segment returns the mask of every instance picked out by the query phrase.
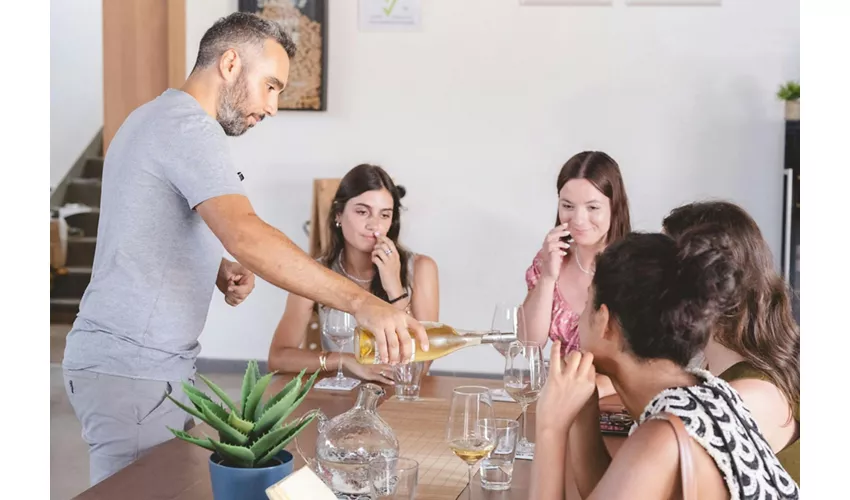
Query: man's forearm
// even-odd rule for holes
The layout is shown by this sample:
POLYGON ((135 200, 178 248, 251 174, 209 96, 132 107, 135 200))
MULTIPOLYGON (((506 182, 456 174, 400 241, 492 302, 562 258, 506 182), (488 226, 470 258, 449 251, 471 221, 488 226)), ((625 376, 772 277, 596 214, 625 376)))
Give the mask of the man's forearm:
POLYGON ((357 285, 319 264, 291 241, 286 235, 256 217, 253 217, 240 226, 237 234, 225 244, 229 253, 241 264, 269 283, 332 308, 353 313, 367 297, 367 293, 357 285))

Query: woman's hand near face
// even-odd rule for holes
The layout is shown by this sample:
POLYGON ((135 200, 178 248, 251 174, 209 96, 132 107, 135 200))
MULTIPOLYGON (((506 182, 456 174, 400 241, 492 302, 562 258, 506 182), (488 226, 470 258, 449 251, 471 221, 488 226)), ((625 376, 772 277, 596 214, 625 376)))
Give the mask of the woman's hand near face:
POLYGON ((400 274, 401 268, 401 264, 397 248, 390 238, 376 232, 376 243, 372 253, 372 262, 377 266, 382 286, 387 293, 390 300, 395 299, 404 293, 400 274))
POLYGON ((542 246, 542 251, 541 255, 542 261, 541 272, 543 276, 553 281, 557 280, 559 276, 563 260, 570 245, 562 241, 563 238, 570 234, 568 230, 568 224, 564 223, 554 228, 548 232, 542 246))

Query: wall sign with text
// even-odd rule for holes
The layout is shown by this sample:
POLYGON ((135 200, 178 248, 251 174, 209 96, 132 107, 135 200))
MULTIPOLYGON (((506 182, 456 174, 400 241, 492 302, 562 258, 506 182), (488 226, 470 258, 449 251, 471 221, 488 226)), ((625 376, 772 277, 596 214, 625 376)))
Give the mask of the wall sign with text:
POLYGON ((421 0, 359 0, 359 13, 360 29, 364 31, 418 31, 421 27, 421 0))

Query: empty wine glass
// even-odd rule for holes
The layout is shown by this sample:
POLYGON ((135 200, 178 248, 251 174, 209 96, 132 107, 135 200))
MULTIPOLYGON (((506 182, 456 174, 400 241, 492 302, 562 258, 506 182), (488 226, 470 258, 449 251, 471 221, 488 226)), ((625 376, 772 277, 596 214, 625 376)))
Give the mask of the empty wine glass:
POLYGON ((522 409, 523 419, 522 434, 517 446, 517 453, 524 454, 531 454, 534 450, 534 444, 528 441, 526 432, 527 426, 527 408, 532 402, 536 401, 545 383, 545 371, 542 345, 536 342, 519 340, 511 343, 506 354, 506 361, 504 373, 504 386, 506 391, 513 399, 519 403, 522 409))
POLYGON ((344 376, 342 366, 342 354, 345 350, 345 346, 353 340, 356 322, 352 315, 343 311, 332 309, 327 312, 323 322, 323 334, 334 344, 339 348, 340 353, 337 374, 334 380, 335 385, 341 386, 347 386, 359 381, 344 376))
POLYGON ((448 420, 446 426, 446 440, 452 452, 468 465, 469 483, 469 498, 472 499, 472 478, 475 465, 492 451, 496 442, 496 434, 493 427, 480 425, 482 420, 494 418, 494 414, 491 396, 488 388, 481 386, 458 386, 453 391, 451 405, 448 420))
MULTIPOLYGON (((504 303, 498 303, 495 308, 491 325, 491 330, 502 333, 511 333, 519 335, 518 326, 518 321, 521 309, 521 306, 504 303)), ((494 348, 501 354, 505 356, 510 345, 510 342, 498 342, 493 344, 494 348)))

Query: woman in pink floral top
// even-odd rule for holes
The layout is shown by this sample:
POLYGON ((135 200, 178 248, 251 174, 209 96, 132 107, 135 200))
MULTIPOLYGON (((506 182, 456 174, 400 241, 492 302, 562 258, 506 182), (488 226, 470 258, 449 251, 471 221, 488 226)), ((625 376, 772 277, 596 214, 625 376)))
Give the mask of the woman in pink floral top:
POLYGON ((602 152, 589 151, 580 153, 568 160, 559 173, 557 184, 559 203, 555 227, 549 231, 526 274, 528 294, 523 304, 522 312, 526 330, 523 335, 527 340, 545 344, 547 339, 561 340, 563 357, 570 351, 579 349, 578 320, 587 299, 587 291, 594 273, 595 257, 609 244, 618 240, 631 231, 628 201, 619 167, 610 156, 602 152))

